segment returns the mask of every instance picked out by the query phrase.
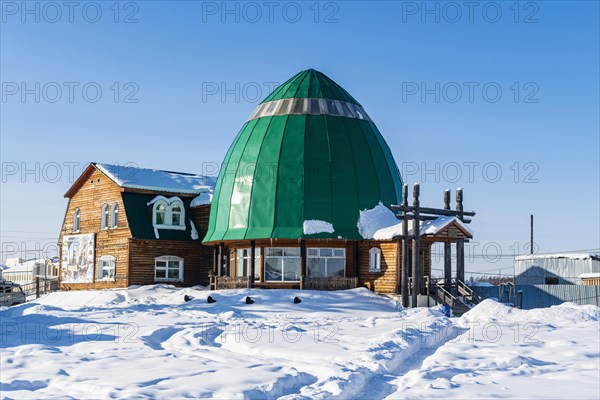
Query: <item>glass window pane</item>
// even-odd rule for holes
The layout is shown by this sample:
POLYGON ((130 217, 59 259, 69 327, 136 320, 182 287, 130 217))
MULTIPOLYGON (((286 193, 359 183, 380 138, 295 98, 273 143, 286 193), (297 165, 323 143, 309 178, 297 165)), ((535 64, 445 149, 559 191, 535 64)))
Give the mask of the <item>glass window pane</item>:
POLYGON ((285 256, 300 256, 300 248, 298 247, 287 247, 289 248, 285 248, 285 256))
POLYGON ((310 102, 310 114, 320 114, 319 100, 317 99, 311 99, 310 102))
POLYGON ((280 107, 276 112, 276 114, 282 115, 289 114, 289 113, 291 106, 291 100, 289 99, 285 99, 280 102, 280 107))
POLYGON ((300 258, 285 258, 284 261, 284 270, 283 272, 285 281, 300 281, 300 258))
POLYGON ((283 255, 283 249, 281 248, 265 248, 265 256, 268 257, 275 256, 279 256, 279 257, 283 255))
POLYGON ((179 270, 175 269, 169 269, 168 272, 168 277, 171 279, 178 279, 179 277, 179 270))
POLYGON ((275 107, 276 107, 278 103, 274 101, 272 102, 270 102, 266 111, 265 110, 265 115, 272 115, 275 111, 275 107))
POLYGON ((325 277, 325 259, 312 258, 312 259, 307 260, 307 268, 308 276, 315 277, 325 277))
POLYGON ((239 258, 236 267, 236 275, 240 277, 247 276, 247 272, 249 268, 249 263, 247 258, 239 258))
POLYGON ((333 253, 335 257, 344 257, 344 249, 334 249, 334 253, 333 253))
POLYGON ((157 269, 156 272, 156 278, 165 278, 166 276, 166 270, 162 269, 157 269))
POLYGON ((320 256, 323 257, 329 257, 333 255, 333 249, 327 248, 324 248, 320 249, 320 256))
POLYGON ((179 261, 169 261, 169 268, 173 268, 178 269, 179 267, 179 261))
POLYGON ((311 257, 316 257, 318 254, 318 249, 314 248, 309 248, 307 251, 308 256, 311 257))
POLYGON ((344 268, 345 260, 341 258, 331 258, 327 260, 327 276, 332 277, 343 277, 344 275, 344 268))
POLYGON ((305 99, 294 99, 294 105, 293 103, 292 113, 297 114, 303 114, 305 109, 305 99))
POLYGON ((282 280, 282 264, 283 260, 280 258, 265 258, 264 265, 265 280, 270 281, 278 281, 282 280))
POLYGON ((166 267, 166 262, 164 261, 157 261, 156 264, 157 267, 162 267, 162 268, 166 267))
POLYGON ((355 117, 352 106, 351 106, 347 103, 343 102, 342 105, 344 111, 344 115, 348 117, 353 118, 355 117))
POLYGON ((259 280, 260 278, 260 265, 258 260, 257 260, 255 265, 254 278, 255 280, 259 280))

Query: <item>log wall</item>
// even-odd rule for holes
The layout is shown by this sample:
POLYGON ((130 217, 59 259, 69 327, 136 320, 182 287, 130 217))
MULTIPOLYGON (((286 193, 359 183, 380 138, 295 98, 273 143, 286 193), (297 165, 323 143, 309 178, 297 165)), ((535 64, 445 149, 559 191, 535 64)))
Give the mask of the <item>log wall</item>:
POLYGON ((359 241, 359 285, 364 286, 376 292, 388 293, 392 293, 396 291, 398 268, 397 264, 398 256, 398 244, 394 241, 384 242, 372 240, 359 241), (369 272, 370 249, 375 247, 381 249, 381 272, 369 272))
POLYGON ((62 228, 59 237, 59 270, 62 270, 62 240, 65 235, 96 233, 95 247, 94 283, 77 284, 60 282, 60 273, 59 278, 60 288, 65 290, 80 289, 124 287, 128 285, 127 277, 129 256, 128 245, 131 234, 128 225, 121 194, 121 188, 99 171, 94 169, 69 201, 62 228), (99 258, 105 255, 111 255, 116 257, 115 274, 115 282, 98 281, 98 272, 99 258), (101 229, 101 223, 102 207, 105 203, 109 205, 109 222, 111 222, 110 207, 115 201, 119 208, 118 224, 117 228, 101 229), (73 219, 76 208, 80 208, 80 232, 73 233, 73 219))
POLYGON ((155 279, 155 258, 162 256, 176 256, 184 259, 184 264, 183 281, 169 281, 164 283, 180 286, 209 285, 209 277, 210 265, 204 265, 201 261, 201 253, 204 247, 210 251, 213 251, 207 247, 203 246, 198 242, 158 240, 146 240, 132 239, 130 243, 131 249, 130 264, 130 278, 129 280, 131 285, 146 285, 158 283, 155 279))

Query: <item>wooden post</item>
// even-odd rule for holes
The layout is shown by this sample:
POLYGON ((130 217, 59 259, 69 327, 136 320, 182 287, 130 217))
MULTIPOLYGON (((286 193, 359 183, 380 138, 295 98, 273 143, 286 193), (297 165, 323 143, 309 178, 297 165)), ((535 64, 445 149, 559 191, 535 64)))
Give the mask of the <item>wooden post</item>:
POLYGON ((357 278, 359 278, 359 242, 354 240, 353 245, 353 266, 354 272, 353 276, 357 278))
POLYGON ((397 251, 396 258, 396 278, 395 293, 399 296, 401 293, 402 267, 402 239, 401 235, 397 238, 396 249, 396 253, 397 251))
MULTIPOLYGON (((307 261, 306 256, 307 256, 305 240, 302 239, 300 242, 301 262, 301 269, 300 273, 301 277, 306 277, 307 275, 307 261)), ((302 291, 304 284, 304 279, 301 279, 301 288, 300 288, 302 291)))
POLYGON ((221 242, 219 245, 218 259, 217 272, 217 276, 220 277, 222 276, 223 271, 223 267, 224 247, 224 243, 221 242))
MULTIPOLYGON (((464 282, 465 280, 464 240, 461 239, 457 241, 457 250, 456 248, 457 256, 457 280, 464 282)), ((456 210, 458 213, 458 218, 462 221, 464 217, 463 212, 463 193, 462 188, 458 188, 456 192, 456 210)))
POLYGON ((417 307, 418 296, 420 293, 420 282, 421 278, 420 273, 420 245, 419 202, 420 187, 418 183, 415 183, 413 187, 413 229, 412 231, 413 235, 412 258, 412 281, 413 285, 412 292, 412 307, 417 307))
MULTIPOLYGON (((451 253, 452 243, 447 240, 444 244, 444 282, 445 290, 450 292, 450 288, 451 284, 450 283, 452 275, 451 257, 451 253)), ((444 210, 450 210, 450 199, 451 193, 449 189, 444 190, 444 210)))
POLYGON ((36 294, 36 299, 40 297, 40 280, 39 276, 36 276, 35 280, 36 294))
MULTIPOLYGON (((408 237, 408 223, 407 212, 403 210, 402 231, 402 254, 401 277, 401 302, 403 307, 408 307, 408 301, 409 297, 408 290, 408 276, 409 260, 408 255, 409 251, 408 249, 409 245, 407 235, 408 237)), ((408 185, 404 184, 402 188, 402 206, 408 206, 408 185)))
POLYGON ((218 268, 219 250, 219 246, 215 245, 214 247, 213 245, 213 274, 211 275, 216 276, 217 274, 218 268))
POLYGON ((248 274, 248 284, 247 286, 249 290, 253 287, 255 270, 255 241, 251 239, 250 244, 250 270, 248 274))

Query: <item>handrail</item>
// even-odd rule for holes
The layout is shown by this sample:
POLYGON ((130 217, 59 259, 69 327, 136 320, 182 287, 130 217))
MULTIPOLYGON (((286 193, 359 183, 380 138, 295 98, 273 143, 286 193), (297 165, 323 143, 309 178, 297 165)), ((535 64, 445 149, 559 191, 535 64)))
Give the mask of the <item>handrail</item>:
POLYGON ((449 305, 453 308, 454 308, 457 300, 457 298, 443 288, 442 284, 438 283, 440 282, 435 282, 435 288, 436 288, 438 292, 437 294, 443 302, 449 305), (448 304, 447 299, 448 297, 450 300, 450 304, 448 304), (439 291, 440 292, 442 293, 443 297, 439 295, 439 291))
POLYGON ((470 301, 476 303, 476 304, 482 301, 481 297, 476 293, 474 292, 472 288, 471 288, 463 282, 457 279, 457 288, 459 292, 463 294, 463 296, 468 297, 470 301))

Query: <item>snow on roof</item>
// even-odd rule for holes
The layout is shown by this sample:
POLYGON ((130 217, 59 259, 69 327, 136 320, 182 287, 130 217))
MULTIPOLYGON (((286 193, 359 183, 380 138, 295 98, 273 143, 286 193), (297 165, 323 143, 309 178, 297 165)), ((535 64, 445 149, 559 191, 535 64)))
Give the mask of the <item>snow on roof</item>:
POLYGON ((377 231, 397 225, 399 221, 396 216, 391 210, 384 206, 382 202, 379 202, 374 208, 362 210, 359 213, 359 218, 357 224, 359 234, 365 239, 372 239, 377 231))
POLYGON ((462 229, 470 235, 468 236, 473 236, 473 232, 466 225, 466 224, 456 217, 442 216, 432 220, 422 222, 420 230, 421 235, 428 234, 436 234, 442 230, 452 222, 456 223, 462 229))
POLYGON ((210 205, 212 201, 213 193, 212 191, 208 192, 203 192, 201 193, 196 197, 192 200, 190 206, 193 207, 197 207, 203 205, 210 205))
POLYGON ((478 281, 473 281, 471 282, 467 282, 467 286, 476 287, 494 287, 496 286, 488 282, 478 281))
POLYGON ((100 163, 94 163, 95 166, 117 184, 122 187, 128 188, 179 193, 187 193, 194 194, 211 191, 215 184, 215 177, 193 174, 141 168, 132 166, 116 165, 100 163))
MULTIPOLYGON (((389 240, 402 234, 402 227, 403 223, 396 217, 395 213, 381 203, 381 202, 373 208, 360 211, 359 220, 357 224, 359 232, 364 239, 389 240)), ((433 220, 423 221, 420 222, 420 235, 435 235, 453 222, 460 226, 466 232, 471 236, 473 235, 472 231, 459 219, 455 217, 442 216, 433 220)), ((408 220, 408 231, 410 235, 413 225, 413 220, 408 220)))
POLYGON ((584 273, 579 275, 580 280, 581 279, 590 278, 600 278, 600 272, 596 272, 598 273, 584 273))
POLYGON ((30 259, 32 260, 23 261, 19 263, 15 264, 11 264, 4 268, 4 272, 19 271, 33 271, 37 265, 45 265, 45 259, 30 259))
POLYGON ((561 258, 574 259, 579 259, 583 260, 588 259, 600 260, 600 254, 592 253, 577 253, 557 253, 537 254, 521 255, 516 257, 514 261, 521 261, 541 259, 557 259, 561 258))
POLYGON ((324 233, 333 233, 334 229, 332 224, 328 222, 320 220, 305 220, 303 223, 303 233, 307 235, 311 234, 324 233))

